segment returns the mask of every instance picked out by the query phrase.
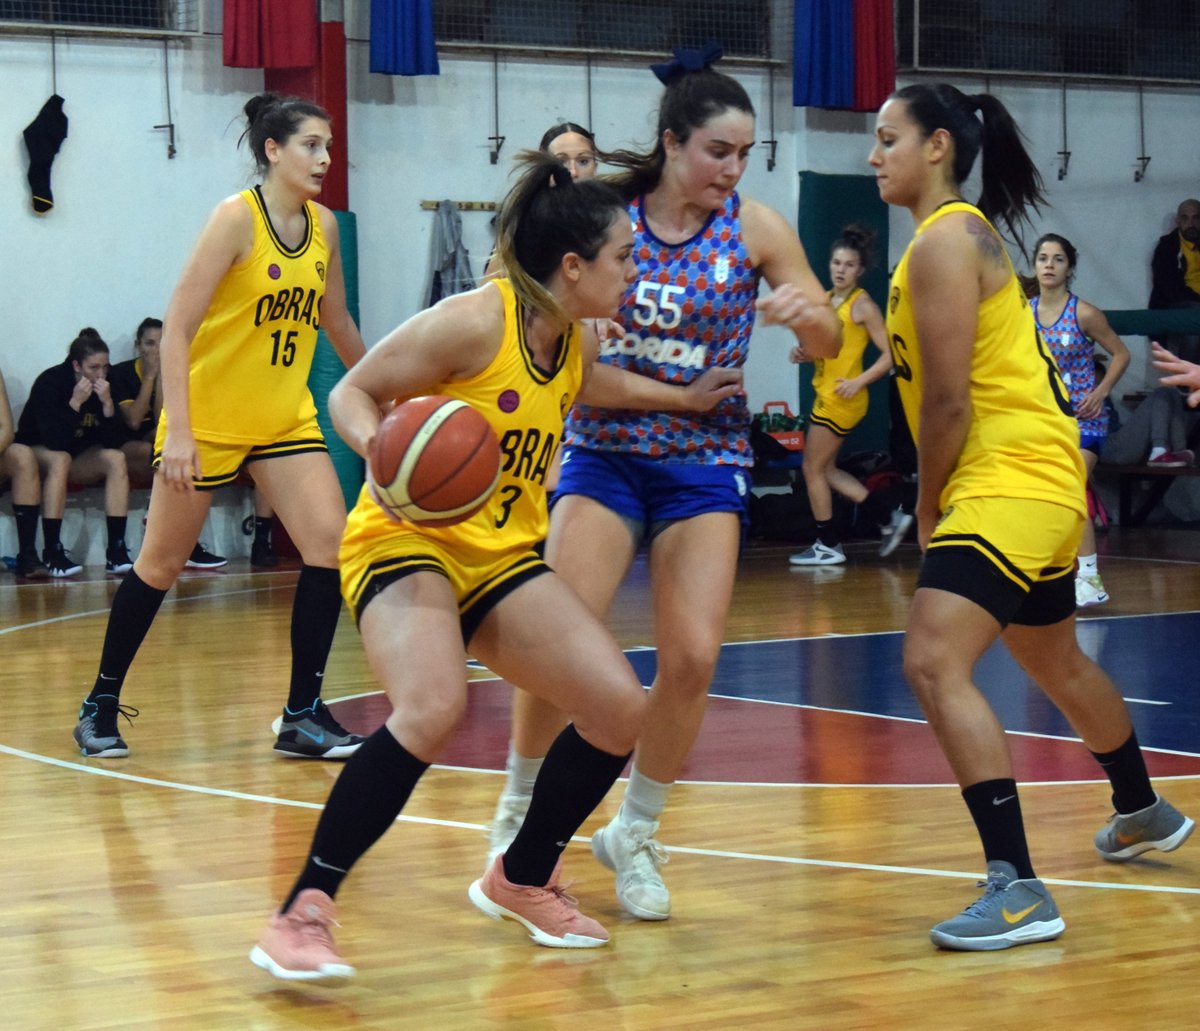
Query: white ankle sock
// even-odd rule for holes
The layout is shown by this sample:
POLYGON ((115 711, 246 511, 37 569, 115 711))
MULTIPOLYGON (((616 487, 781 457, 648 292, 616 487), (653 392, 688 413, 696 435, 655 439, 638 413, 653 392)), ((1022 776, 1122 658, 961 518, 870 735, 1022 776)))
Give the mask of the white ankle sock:
POLYGON ((663 783, 655 781, 643 775, 634 766, 632 770, 618 817, 620 822, 627 825, 636 820, 657 821, 665 807, 672 783, 663 783))
POLYGON ((1098 575, 1097 562, 1097 555, 1094 553, 1088 556, 1078 555, 1078 576, 1094 576, 1098 575))
POLYGON ((1152 461, 1164 454, 1168 452, 1165 447, 1155 445, 1151 448, 1148 460, 1152 461))
POLYGON ((516 750, 514 745, 510 743, 506 765, 506 779, 505 790, 509 793, 527 797, 532 795, 534 785, 544 761, 544 757, 531 758, 520 755, 516 750))

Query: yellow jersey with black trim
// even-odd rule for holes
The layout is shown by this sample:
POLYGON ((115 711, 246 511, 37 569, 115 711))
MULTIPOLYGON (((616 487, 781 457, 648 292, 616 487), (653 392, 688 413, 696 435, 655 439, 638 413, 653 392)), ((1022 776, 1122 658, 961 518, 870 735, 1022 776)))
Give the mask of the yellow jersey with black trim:
MULTIPOLYGON (((970 423, 966 440, 939 503, 944 512, 960 497, 996 497, 1036 499, 1062 504, 1086 515, 1084 468, 1079 447, 1078 425, 1056 366, 1038 332, 1032 310, 1006 255, 1011 273, 1004 287, 980 303, 970 373, 970 423)), ((909 258, 916 239, 938 219, 957 212, 968 212, 988 222, 977 208, 963 201, 940 207, 921 223, 893 274, 888 303, 887 326, 900 395, 913 438, 919 447, 923 356, 915 322, 908 279, 909 258)))
POLYGON ((842 325, 842 346, 836 357, 814 359, 813 389, 819 394, 826 397, 836 397, 835 392, 838 379, 852 379, 862 373, 863 358, 869 338, 866 328, 853 320, 852 308, 859 295, 863 292, 861 287, 856 287, 843 300, 836 310, 842 325))
POLYGON ((563 336, 552 369, 537 367, 524 337, 524 305, 517 299, 507 278, 498 278, 486 284, 502 293, 505 312, 504 338, 492 362, 473 378, 440 384, 434 393, 459 399, 471 405, 487 419, 499 440, 502 455, 500 479, 494 494, 484 508, 464 522, 449 527, 428 527, 392 521, 381 509, 364 486, 349 517, 342 548, 343 555, 371 547, 379 539, 409 532, 446 543, 467 564, 473 556, 494 556, 504 551, 529 549, 544 540, 548 527, 545 480, 562 436, 564 418, 580 388, 583 373, 579 323, 573 323, 563 336))
POLYGON ((189 391, 192 431, 195 438, 230 443, 269 444, 315 417, 316 411, 307 382, 315 349, 330 254, 315 204, 305 202, 306 233, 298 246, 290 249, 277 236, 258 187, 239 193, 252 212, 255 239, 249 256, 226 272, 216 289, 190 349, 189 391))

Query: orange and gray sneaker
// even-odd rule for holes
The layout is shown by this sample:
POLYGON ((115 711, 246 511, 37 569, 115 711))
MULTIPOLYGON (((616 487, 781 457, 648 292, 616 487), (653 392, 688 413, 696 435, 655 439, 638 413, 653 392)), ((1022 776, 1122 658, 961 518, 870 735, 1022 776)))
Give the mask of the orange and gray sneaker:
POLYGON ((264 931, 248 956, 255 965, 284 980, 314 980, 348 978, 354 976, 355 969, 344 962, 335 945, 330 928, 337 925, 334 901, 326 894, 316 889, 305 889, 298 894, 286 912, 272 914, 264 931))
POLYGON ((471 884, 468 893, 470 899, 483 913, 496 920, 511 919, 524 925, 535 942, 543 946, 561 948, 594 948, 607 944, 609 935, 602 925, 581 913, 576 900, 559 883, 563 860, 558 861, 547 884, 541 887, 516 885, 506 879, 502 854, 495 858, 482 878, 471 884))
POLYGON ((1194 821, 1181 813, 1160 796, 1153 805, 1132 814, 1114 813, 1105 826, 1095 836, 1094 845, 1100 855, 1107 860, 1117 862, 1126 861, 1153 849, 1165 852, 1173 851, 1185 842, 1194 829, 1194 821))

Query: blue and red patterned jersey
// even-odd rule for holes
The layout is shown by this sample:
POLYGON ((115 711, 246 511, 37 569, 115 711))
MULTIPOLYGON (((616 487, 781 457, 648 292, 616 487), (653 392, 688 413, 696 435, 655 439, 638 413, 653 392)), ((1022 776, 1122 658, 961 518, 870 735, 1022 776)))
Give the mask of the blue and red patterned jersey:
MULTIPOLYGON (((739 196, 734 192, 693 238, 678 244, 663 243, 647 226, 641 197, 629 205, 635 241, 633 258, 640 271, 617 317, 627 333, 624 338, 602 341, 599 360, 671 384, 688 384, 712 366, 741 367, 747 358, 760 276, 751 263, 742 237, 739 196)), ((568 445, 709 465, 753 465, 749 440, 749 413, 744 397, 726 399, 710 412, 696 413, 605 409, 579 404, 573 408, 565 430, 568 445)))
MULTIPOLYGON (((1097 385, 1093 341, 1085 335, 1079 324, 1077 315, 1078 297, 1069 292, 1067 303, 1057 321, 1051 327, 1044 326, 1038 318, 1038 297, 1031 298, 1031 304, 1039 330, 1053 356, 1069 395, 1072 406, 1076 410, 1097 385)), ((1104 436, 1108 431, 1108 413, 1103 408, 1100 415, 1092 419, 1079 421, 1081 436, 1104 436)))

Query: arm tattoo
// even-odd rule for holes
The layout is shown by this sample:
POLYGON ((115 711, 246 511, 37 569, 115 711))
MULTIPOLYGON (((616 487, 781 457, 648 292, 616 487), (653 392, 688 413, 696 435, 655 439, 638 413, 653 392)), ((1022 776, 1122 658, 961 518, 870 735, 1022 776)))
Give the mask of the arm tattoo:
POLYGON ((972 217, 967 222, 968 233, 975 238, 978 249, 983 258, 994 265, 1002 267, 1005 263, 1005 254, 1002 244, 996 234, 986 222, 981 219, 972 217))

